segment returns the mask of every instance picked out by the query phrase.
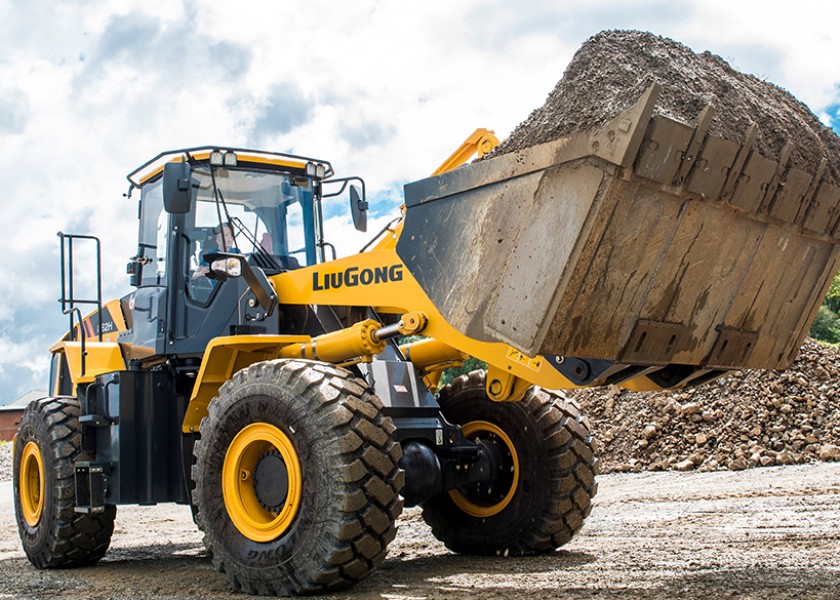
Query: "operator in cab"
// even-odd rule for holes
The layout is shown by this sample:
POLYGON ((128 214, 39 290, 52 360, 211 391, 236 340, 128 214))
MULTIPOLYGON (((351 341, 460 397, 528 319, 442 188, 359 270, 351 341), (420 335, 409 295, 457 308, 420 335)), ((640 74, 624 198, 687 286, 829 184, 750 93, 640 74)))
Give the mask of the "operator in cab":
POLYGON ((193 273, 192 278, 196 279, 209 273, 209 264, 205 257, 211 252, 218 251, 240 254, 240 250, 236 247, 233 228, 229 222, 225 222, 213 229, 215 242, 215 247, 208 248, 203 253, 197 269, 193 273))

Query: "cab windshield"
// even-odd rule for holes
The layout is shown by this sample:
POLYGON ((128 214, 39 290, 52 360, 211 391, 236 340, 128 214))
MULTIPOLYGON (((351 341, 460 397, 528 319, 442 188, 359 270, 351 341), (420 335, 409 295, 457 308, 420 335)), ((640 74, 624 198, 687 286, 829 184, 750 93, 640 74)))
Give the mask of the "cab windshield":
MULTIPOLYGON (((248 255, 253 262, 267 271, 286 270, 315 264, 318 260, 315 245, 317 223, 312 185, 309 178, 253 168, 213 167, 205 164, 195 166, 192 171, 192 179, 198 183, 197 198, 192 210, 185 216, 179 242, 187 244, 187 265, 177 267, 186 268, 191 277, 205 265, 204 254, 215 250, 230 251, 248 255)), ((173 215, 168 215, 163 209, 161 179, 143 185, 141 198, 140 229, 140 251, 143 258, 142 285, 162 285, 166 277, 168 239, 173 215)))
POLYGON ((212 168, 200 165, 193 170, 193 177, 199 184, 196 206, 187 216, 186 233, 191 242, 191 254, 199 261, 201 253, 216 249, 271 256, 279 267, 286 269, 316 264, 315 223, 311 182, 308 178, 293 178, 290 174, 232 168, 212 168), (219 247, 228 245, 226 237, 218 235, 220 229, 227 228, 229 223, 233 233, 232 248, 219 247))

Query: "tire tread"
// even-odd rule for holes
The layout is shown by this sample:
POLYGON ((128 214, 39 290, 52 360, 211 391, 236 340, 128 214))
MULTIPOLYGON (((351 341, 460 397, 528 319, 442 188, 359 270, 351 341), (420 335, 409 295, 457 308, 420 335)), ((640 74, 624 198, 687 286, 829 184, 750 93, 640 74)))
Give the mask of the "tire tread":
MULTIPOLYGON (((541 501, 539 509, 519 530, 512 533, 504 539, 487 540, 464 534, 460 528, 451 522, 454 504, 446 497, 437 497, 423 506, 423 518, 432 527, 432 533, 452 551, 464 554, 493 555, 525 555, 549 552, 570 541, 580 529, 591 510, 593 498, 597 492, 596 476, 598 469, 598 462, 592 450, 592 438, 586 421, 577 406, 569 401, 562 393, 533 387, 518 404, 538 435, 548 476, 547 491, 541 501)), ((484 394, 485 371, 474 371, 456 379, 441 391, 439 400, 444 413, 464 396, 476 397, 484 394)), ((472 518, 464 513, 459 513, 463 519, 472 518)))
POLYGON ((45 506, 39 526, 48 528, 42 543, 35 543, 22 514, 19 495, 20 457, 16 449, 14 465, 15 512, 25 552, 32 565, 43 569, 87 566, 101 559, 109 547, 114 528, 116 506, 108 505, 103 513, 75 513, 75 462, 84 457, 81 447, 81 427, 77 419, 81 412, 78 399, 71 397, 50 397, 35 401, 27 407, 21 419, 21 435, 26 435, 23 428, 29 425, 36 428, 39 420, 44 427, 45 439, 40 441, 48 448, 41 448, 45 471, 45 506))
POLYGON ((394 430, 391 420, 382 414, 382 403, 370 392, 366 383, 348 371, 329 364, 312 361, 279 359, 256 364, 240 371, 220 389, 220 395, 211 401, 208 415, 201 424, 202 433, 220 426, 225 414, 239 399, 238 391, 250 388, 282 386, 301 403, 299 416, 321 430, 325 438, 318 452, 331 452, 329 471, 336 473, 335 481, 339 488, 334 494, 337 516, 324 526, 326 531, 320 538, 318 555, 297 559, 297 568, 290 567, 290 562, 256 576, 226 554, 224 546, 213 531, 214 527, 202 506, 207 484, 201 470, 211 452, 210 443, 200 439, 195 446, 196 465, 192 471, 197 484, 193 500, 198 509, 196 519, 204 534, 204 542, 218 571, 225 573, 233 586, 246 592, 273 595, 311 594, 344 588, 368 576, 384 559, 388 545, 396 535, 396 520, 402 509, 401 491, 403 476, 399 463, 402 453, 392 434, 394 430))

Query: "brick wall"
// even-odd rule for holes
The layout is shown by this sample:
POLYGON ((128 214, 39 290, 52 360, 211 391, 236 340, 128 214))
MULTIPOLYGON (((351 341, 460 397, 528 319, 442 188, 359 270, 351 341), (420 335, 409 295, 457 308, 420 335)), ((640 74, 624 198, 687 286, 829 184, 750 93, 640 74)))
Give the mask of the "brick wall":
POLYGON ((17 431, 18 425, 23 412, 23 407, 19 410, 0 410, 0 440, 4 441, 8 441, 12 440, 17 431))

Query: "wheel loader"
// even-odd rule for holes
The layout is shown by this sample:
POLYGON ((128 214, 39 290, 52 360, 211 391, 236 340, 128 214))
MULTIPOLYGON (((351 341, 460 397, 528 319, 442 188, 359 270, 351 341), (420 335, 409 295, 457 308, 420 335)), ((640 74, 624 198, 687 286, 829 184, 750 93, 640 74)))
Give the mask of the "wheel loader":
POLYGON ((557 390, 612 384, 638 391, 695 386, 739 367, 785 368, 795 357, 838 263, 836 216, 840 190, 821 172, 807 176, 691 124, 652 114, 660 89, 653 84, 633 105, 599 127, 512 153, 463 164, 473 151, 497 144, 488 131, 478 131, 432 177, 405 185, 402 212, 359 253, 338 259, 324 225, 325 206, 348 193, 355 225, 364 230, 368 208, 363 180, 336 176, 328 160, 220 146, 165 151, 129 174, 130 192, 139 192, 139 240, 127 269, 133 291, 103 304, 101 292, 80 295, 73 276, 80 244, 100 245, 96 237, 62 234, 61 304, 70 328, 51 350, 50 396, 29 405, 22 419, 14 450, 14 501, 24 552, 37 568, 88 566, 104 556, 113 530, 117 504, 188 503, 214 565, 236 588, 259 595, 297 595, 339 590, 365 578, 383 561, 403 506, 419 506, 434 535, 457 554, 516 556, 549 552, 573 539, 592 509, 597 463, 586 417, 557 390), (473 356, 487 366, 440 386, 443 371, 473 356))

